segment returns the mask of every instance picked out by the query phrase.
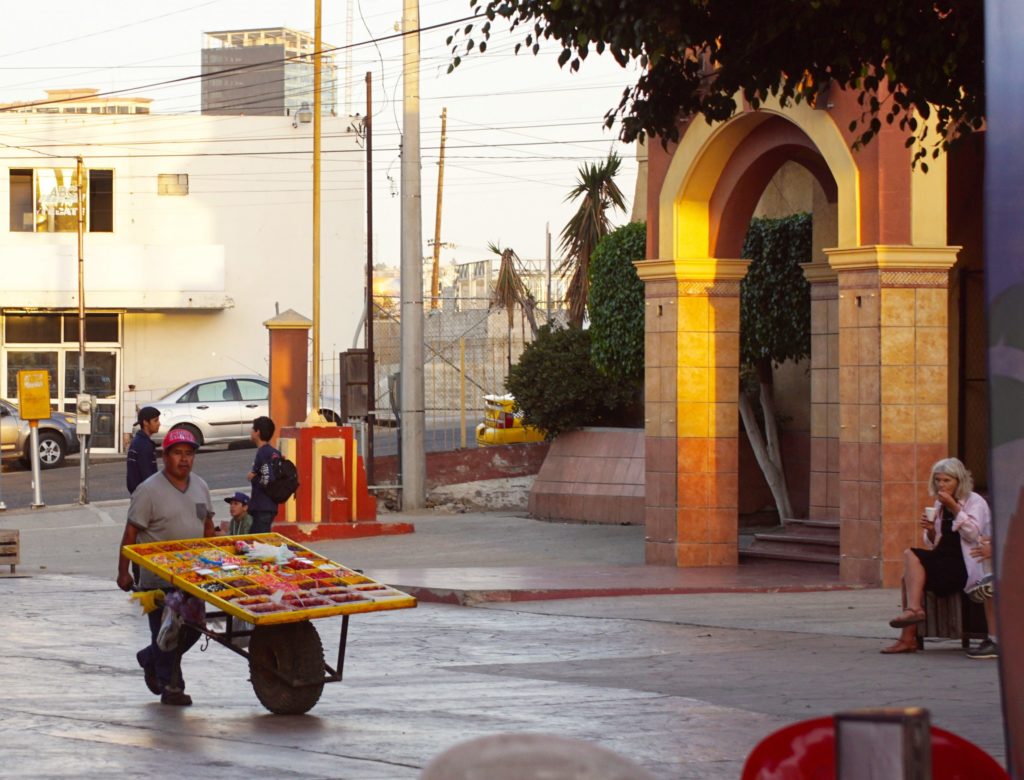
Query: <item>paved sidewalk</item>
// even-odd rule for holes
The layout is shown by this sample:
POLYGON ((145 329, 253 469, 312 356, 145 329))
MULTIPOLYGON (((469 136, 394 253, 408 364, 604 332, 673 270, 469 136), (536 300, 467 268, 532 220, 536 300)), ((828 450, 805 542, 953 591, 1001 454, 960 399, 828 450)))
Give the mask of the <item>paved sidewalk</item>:
MULTIPOLYGON (((632 758, 665 780, 736 779, 752 746, 772 731, 798 720, 866 706, 926 706, 936 724, 962 735, 1004 760, 996 663, 966 660, 957 642, 933 642, 923 654, 889 657, 877 653, 895 634, 885 623, 900 601, 895 590, 837 590, 834 579, 811 578, 822 590, 804 591, 782 586, 779 572, 685 572, 642 565, 642 528, 545 523, 509 514, 401 515, 417 525, 412 535, 317 543, 317 550, 379 578, 440 593, 446 587, 476 609, 427 602, 412 610, 353 617, 344 683, 326 686, 321 702, 305 717, 274 717, 262 710, 247 683, 246 662, 219 647, 188 653, 184 672, 197 705, 185 711, 160 706, 145 689, 133 653, 145 638, 143 622, 112 583, 127 504, 122 501, 84 507, 51 507, 39 512, 0 513, 0 527, 22 529, 23 562, 15 578, 0 576, 0 634, 4 639, 4 696, 0 698, 0 739, 7 746, 0 776, 41 777, 132 775, 210 775, 229 778, 305 777, 412 780, 434 755, 464 738, 502 732, 529 731, 584 738, 632 758), (590 598, 596 588, 642 588, 645 595, 590 598), (655 595, 663 577, 674 578, 682 593, 655 595), (576 599, 556 599, 570 587, 576 599)), ((316 621, 331 663, 337 647, 338 619, 316 621)))

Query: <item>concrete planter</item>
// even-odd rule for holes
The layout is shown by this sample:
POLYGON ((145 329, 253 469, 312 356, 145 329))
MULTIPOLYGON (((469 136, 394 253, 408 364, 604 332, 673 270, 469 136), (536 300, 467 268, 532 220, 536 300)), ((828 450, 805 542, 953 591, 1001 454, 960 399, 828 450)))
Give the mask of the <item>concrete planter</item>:
POLYGON ((540 519, 612 524, 642 525, 644 521, 645 474, 644 467, 644 429, 610 428, 586 428, 558 436, 552 443, 531 490, 528 507, 531 515, 540 519))

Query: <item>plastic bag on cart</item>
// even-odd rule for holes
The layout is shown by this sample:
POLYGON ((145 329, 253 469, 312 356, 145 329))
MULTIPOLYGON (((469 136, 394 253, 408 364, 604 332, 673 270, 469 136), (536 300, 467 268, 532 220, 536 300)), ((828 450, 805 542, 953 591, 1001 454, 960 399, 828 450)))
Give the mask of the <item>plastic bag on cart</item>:
POLYGON ((205 605, 201 600, 178 590, 169 591, 164 600, 164 607, 160 629, 157 636, 157 644, 160 649, 167 651, 173 650, 177 645, 182 630, 186 622, 200 626, 205 624, 205 605))
POLYGON ((165 606, 163 611, 161 625, 157 635, 157 644, 160 649, 167 652, 174 650, 178 645, 179 638, 183 627, 183 621, 181 615, 173 610, 169 606, 165 606))
POLYGON ((296 556, 287 546, 283 545, 279 546, 260 542, 254 542, 248 554, 248 558, 253 561, 276 563, 282 566, 296 556))
MULTIPOLYGON (((251 632, 255 627, 255 625, 238 617, 232 617, 232 634, 231 643, 234 647, 241 648, 245 648, 249 646, 250 634, 238 635, 238 632, 251 632)), ((217 617, 207 621, 207 629, 214 633, 224 635, 227 629, 227 619, 224 617, 217 617)))

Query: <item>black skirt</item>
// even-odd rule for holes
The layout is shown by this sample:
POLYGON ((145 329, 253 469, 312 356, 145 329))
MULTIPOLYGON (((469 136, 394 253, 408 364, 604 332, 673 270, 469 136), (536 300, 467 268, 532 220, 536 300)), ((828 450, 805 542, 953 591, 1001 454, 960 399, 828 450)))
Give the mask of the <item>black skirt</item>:
POLYGON ((924 567, 926 574, 925 589, 939 596, 947 596, 963 590, 967 580, 967 572, 963 557, 959 533, 952 529, 953 515, 943 508, 942 533, 937 546, 932 550, 912 548, 924 567))

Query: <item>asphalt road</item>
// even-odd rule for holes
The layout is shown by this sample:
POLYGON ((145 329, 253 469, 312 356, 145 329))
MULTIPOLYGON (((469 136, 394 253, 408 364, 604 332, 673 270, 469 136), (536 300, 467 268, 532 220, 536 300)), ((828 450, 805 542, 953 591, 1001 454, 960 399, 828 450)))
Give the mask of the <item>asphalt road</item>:
MULTIPOLYGON (((195 469, 207 482, 211 489, 235 488, 244 487, 254 454, 253 446, 247 444, 243 446, 210 445, 202 448, 197 459, 195 469)), ((93 456, 89 463, 88 492, 90 501, 116 500, 127 497, 124 458, 119 455, 93 456)), ((78 457, 73 455, 62 467, 41 471, 41 497, 44 504, 54 506, 78 502, 80 491, 80 467, 78 457)), ((17 461, 5 462, 0 479, 0 498, 8 509, 29 507, 34 499, 31 472, 17 461)), ((442 451, 457 448, 460 444, 458 425, 430 429, 425 432, 425 445, 428 452, 442 451)), ((391 428, 377 431, 374 446, 375 456, 387 456, 396 454, 396 431, 391 428)), ((476 446, 472 427, 467 426, 467 446, 476 446)))

